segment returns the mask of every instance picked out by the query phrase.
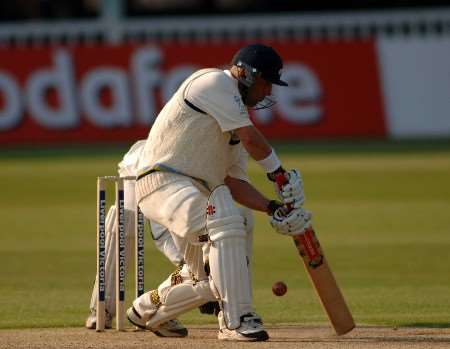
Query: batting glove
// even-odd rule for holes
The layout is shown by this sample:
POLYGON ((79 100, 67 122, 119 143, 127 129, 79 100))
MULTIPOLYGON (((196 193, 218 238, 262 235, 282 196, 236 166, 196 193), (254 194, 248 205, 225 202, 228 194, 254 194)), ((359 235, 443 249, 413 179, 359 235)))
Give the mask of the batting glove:
POLYGON ((280 199, 285 204, 289 204, 293 208, 299 208, 304 204, 305 198, 303 187, 303 182, 302 177, 299 171, 294 169, 289 171, 285 172, 285 174, 287 181, 280 189, 276 184, 276 190, 278 195, 280 199))
POLYGON ((311 212, 306 210, 302 208, 296 208, 287 213, 285 207, 279 207, 274 213, 270 221, 271 226, 279 233, 285 235, 291 235, 289 236, 297 235, 303 233, 307 229, 311 227, 311 222, 312 216, 311 212))

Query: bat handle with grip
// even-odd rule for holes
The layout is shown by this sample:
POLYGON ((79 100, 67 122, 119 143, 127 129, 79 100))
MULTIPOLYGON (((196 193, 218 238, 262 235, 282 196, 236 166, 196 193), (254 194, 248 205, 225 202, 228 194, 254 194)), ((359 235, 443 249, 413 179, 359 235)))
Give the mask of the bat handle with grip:
MULTIPOLYGON (((288 181, 287 177, 286 176, 286 172, 280 172, 275 175, 275 181, 279 189, 281 190, 283 185, 287 183, 288 181)), ((292 210, 292 205, 293 204, 289 203, 287 204, 286 205, 287 208, 289 212, 290 211, 292 210)))
MULTIPOLYGON (((323 259, 319 244, 315 236, 315 233, 312 227, 310 227, 297 234, 292 236, 296 246, 301 256, 306 255, 308 260, 307 262, 309 266, 317 267, 322 264, 322 259, 323 259)), ((286 172, 280 172, 275 175, 275 181, 279 189, 289 181, 286 176, 286 172)), ((288 203, 286 206, 288 210, 288 213, 293 209, 292 204, 288 203)))
MULTIPOLYGON (((288 180, 286 176, 286 172, 280 172, 275 175, 275 181, 279 189, 281 190, 282 186, 288 182, 288 180)), ((293 235, 293 238, 297 246, 299 245, 299 241, 300 239, 304 239, 304 232, 299 232, 299 234, 297 235, 293 235)), ((288 214, 293 208, 291 203, 287 203, 286 205, 287 211, 288 214)), ((311 232, 314 234, 313 228, 311 227, 307 229, 306 228, 305 232, 311 232)), ((304 241, 300 242, 304 244, 304 241)))

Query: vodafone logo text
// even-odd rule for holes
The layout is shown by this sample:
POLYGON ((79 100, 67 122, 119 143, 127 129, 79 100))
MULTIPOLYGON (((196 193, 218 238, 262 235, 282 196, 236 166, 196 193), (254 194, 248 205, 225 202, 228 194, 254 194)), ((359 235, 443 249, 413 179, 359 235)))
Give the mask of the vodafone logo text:
MULTIPOLYGON (((189 45, 166 44, 157 46, 133 46, 129 45, 34 49, 0 49, 0 144, 115 141, 133 141, 146 136, 159 111, 185 78, 199 68, 225 65, 238 47, 230 44, 218 45, 204 43, 189 45)), ((384 123, 367 124, 368 114, 382 115, 377 107, 379 93, 358 88, 362 80, 365 84, 372 79, 364 65, 359 73, 356 65, 346 56, 340 60, 340 65, 330 65, 327 57, 343 55, 348 49, 324 45, 309 46, 276 44, 284 60, 283 79, 289 82, 289 87, 273 87, 273 93, 278 102, 274 108, 251 112, 254 122, 268 137, 283 138, 330 136, 342 134, 351 135, 361 132, 370 134, 383 132, 384 123), (358 117, 363 112, 366 119, 358 124, 358 117), (355 116, 355 120, 348 119, 355 116)), ((351 58, 358 62, 358 55, 353 52, 351 58)))
POLYGON ((0 92, 2 99, 0 114, 0 130, 10 130, 17 126, 24 117, 24 110, 40 126, 50 129, 73 129, 79 126, 82 114, 93 125, 103 128, 128 127, 135 123, 151 125, 158 111, 154 93, 155 88, 160 88, 162 98, 166 101, 180 82, 194 70, 192 66, 180 66, 166 73, 163 80, 159 67, 162 58, 159 49, 143 49, 135 51, 129 59, 130 67, 109 66, 105 58, 105 64, 93 67, 78 77, 76 73, 77 67, 73 57, 68 50, 60 49, 51 52, 51 65, 37 68, 27 77, 22 89, 14 76, 6 71, 0 69, 0 92))

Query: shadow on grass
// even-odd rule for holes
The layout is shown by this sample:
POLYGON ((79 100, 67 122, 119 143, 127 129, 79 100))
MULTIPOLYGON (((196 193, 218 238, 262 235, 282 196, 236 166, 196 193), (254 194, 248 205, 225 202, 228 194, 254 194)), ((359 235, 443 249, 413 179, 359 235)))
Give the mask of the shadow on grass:
POLYGON ((410 323, 406 323, 401 325, 403 327, 410 327, 429 328, 450 328, 450 322, 435 323, 433 322, 414 322, 410 323))

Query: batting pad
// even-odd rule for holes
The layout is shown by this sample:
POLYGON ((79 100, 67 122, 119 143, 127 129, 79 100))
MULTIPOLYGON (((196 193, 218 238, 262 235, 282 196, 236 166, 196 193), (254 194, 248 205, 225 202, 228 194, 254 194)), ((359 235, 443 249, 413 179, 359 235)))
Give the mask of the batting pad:
POLYGON ((159 327, 159 325, 177 317, 181 314, 193 309, 210 301, 216 301, 216 299, 211 291, 208 280, 199 281, 195 283, 191 280, 190 280, 171 287, 162 303, 154 314, 146 323, 147 328, 155 330, 159 327))
POLYGON ((249 280, 251 299, 251 303, 253 303, 252 277, 252 267, 253 245, 253 238, 254 222, 253 211, 246 207, 239 207, 239 210, 244 218, 244 222, 246 231, 246 249, 247 263, 249 276, 249 280))
POLYGON ((247 265, 247 235, 245 230, 244 219, 241 213, 234 204, 229 189, 223 185, 214 189, 208 200, 207 215, 207 228, 211 244, 209 254, 210 275, 212 282, 212 287, 214 287, 220 296, 226 325, 230 329, 238 328, 241 324, 240 317, 244 314, 253 311, 251 297, 248 266, 247 265))

